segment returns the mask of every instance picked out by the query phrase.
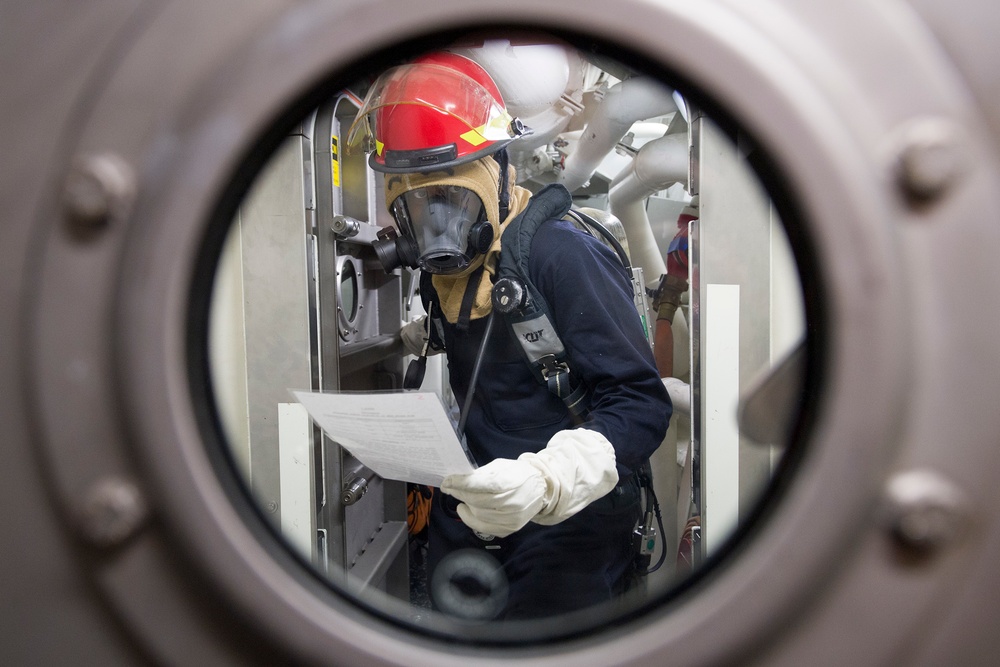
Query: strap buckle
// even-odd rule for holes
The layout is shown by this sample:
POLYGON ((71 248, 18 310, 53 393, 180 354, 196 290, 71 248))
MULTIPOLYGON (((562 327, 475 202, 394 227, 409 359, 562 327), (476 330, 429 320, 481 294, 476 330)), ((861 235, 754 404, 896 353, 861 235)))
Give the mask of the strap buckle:
POLYGON ((559 375, 569 372, 569 366, 565 362, 561 362, 552 354, 548 354, 539 358, 536 363, 541 366, 541 374, 544 379, 548 380, 559 375))

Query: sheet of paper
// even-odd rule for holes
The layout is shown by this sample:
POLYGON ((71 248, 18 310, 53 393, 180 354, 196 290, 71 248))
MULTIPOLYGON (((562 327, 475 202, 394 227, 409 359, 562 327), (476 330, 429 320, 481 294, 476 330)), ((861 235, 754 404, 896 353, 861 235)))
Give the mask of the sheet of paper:
POLYGON ((437 486, 448 474, 472 472, 473 466, 454 430, 439 397, 431 392, 374 393, 328 393, 293 391, 294 395, 329 438, 346 448, 360 461, 383 478, 437 486))

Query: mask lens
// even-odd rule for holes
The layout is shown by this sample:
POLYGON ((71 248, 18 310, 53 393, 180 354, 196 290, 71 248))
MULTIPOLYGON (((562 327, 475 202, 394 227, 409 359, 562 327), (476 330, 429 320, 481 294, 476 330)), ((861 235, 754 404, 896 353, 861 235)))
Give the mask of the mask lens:
POLYGON ((473 191, 458 186, 443 185, 418 188, 402 194, 394 201, 392 209, 402 233, 416 240, 419 250, 419 266, 432 273, 443 274, 457 273, 465 269, 475 256, 476 250, 469 247, 469 233, 472 226, 483 218, 485 213, 482 201, 473 191))

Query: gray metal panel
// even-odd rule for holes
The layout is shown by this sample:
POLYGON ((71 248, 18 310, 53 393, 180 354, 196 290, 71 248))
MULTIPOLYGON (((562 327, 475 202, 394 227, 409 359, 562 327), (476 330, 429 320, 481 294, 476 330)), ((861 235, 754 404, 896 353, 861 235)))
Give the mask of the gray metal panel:
MULTIPOLYGON (((691 514, 700 515, 704 506, 703 501, 702 451, 703 447, 703 414, 704 410, 702 385, 704 364, 702 351, 703 347, 701 304, 701 222, 696 219, 689 224, 689 266, 690 284, 689 288, 690 352, 690 369, 691 405, 690 424, 691 444, 689 465, 685 470, 686 478, 679 487, 683 491, 686 482, 690 489, 691 514)), ((701 561, 700 540, 694 543, 692 557, 696 565, 701 561)), ((692 122, 690 126, 694 137, 700 132, 700 119, 692 122)), ((686 518, 681 510, 678 517, 678 523, 682 525, 686 518)), ((679 495, 679 504, 683 501, 683 497, 679 495)))
POLYGON ((357 502, 344 508, 345 534, 345 549, 347 556, 346 568, 350 571, 368 548, 373 536, 380 530, 384 522, 385 503, 384 490, 386 482, 374 475, 369 483, 368 492, 357 502))
POLYGON ((374 586, 385 589, 389 575, 399 554, 404 551, 407 541, 407 525, 405 521, 395 521, 382 524, 370 538, 349 571, 351 576, 349 583, 363 587, 374 586))
MULTIPOLYGON (((374 238, 369 218, 372 176, 361 151, 344 151, 341 130, 349 126, 358 108, 349 96, 341 95, 320 108, 316 116, 314 154, 318 256, 319 315, 322 332, 319 356, 324 370, 321 386, 326 391, 346 390, 357 391, 398 388, 401 371, 401 348, 397 337, 401 308, 401 282, 398 275, 387 275, 376 261, 367 239, 374 238), (354 237, 343 238, 333 231, 333 217, 344 213, 356 219, 366 231, 354 237)), ((408 582, 405 576, 386 577, 386 571, 406 571, 405 529, 401 538, 384 543, 387 524, 406 522, 405 484, 372 478, 365 494, 355 503, 345 507, 340 494, 359 464, 351 454, 337 445, 335 433, 332 439, 324 437, 326 502, 317 520, 327 531, 329 562, 352 573, 365 571, 364 582, 380 587, 405 600, 408 596, 408 582)))
MULTIPOLYGON (((316 211, 318 318, 321 333, 318 361, 322 368, 319 388, 324 391, 340 389, 340 368, 338 348, 338 294, 336 277, 338 260, 335 235, 331 227, 332 218, 339 206, 332 168, 335 158, 331 151, 331 139, 336 133, 333 117, 336 99, 320 107, 316 115, 314 149, 315 197, 316 211)), ((317 519, 318 524, 325 532, 327 567, 332 565, 342 570, 347 560, 344 510, 341 498, 344 474, 341 448, 324 435, 321 439, 323 486, 326 503, 320 508, 317 519)))
MULTIPOLYGON (((770 256, 771 212, 769 199, 752 173, 736 145, 706 118, 701 117, 694 122, 698 152, 695 162, 700 170, 697 179, 700 198, 700 218, 697 235, 690 242, 695 246, 693 272, 698 279, 691 292, 696 320, 692 341, 697 356, 692 367, 697 367, 695 382, 698 413, 695 417, 702 455, 712 443, 703 441, 704 421, 711 407, 703 404, 705 393, 704 357, 705 329, 701 307, 709 284, 740 285, 739 330, 739 381, 741 391, 770 364, 770 256)), ((770 475, 770 451, 741 435, 739 446, 739 515, 741 520, 751 511, 770 475)), ((711 508, 703 514, 703 521, 711 521, 711 508)), ((701 468, 701 487, 703 490, 706 471, 701 468)))
POLYGON ((241 208, 240 221, 243 238, 243 273, 246 329, 248 401, 250 422, 251 488, 265 510, 273 514, 278 508, 279 498, 277 405, 292 400, 287 389, 312 387, 309 331, 307 227, 303 181, 304 147, 302 137, 292 136, 282 145, 259 178, 241 208))
POLYGON ((372 176, 367 166, 367 154, 359 149, 346 150, 346 134, 352 123, 359 107, 345 95, 336 107, 335 114, 338 131, 337 142, 341 181, 340 188, 340 213, 362 221, 374 223, 370 218, 373 205, 383 209, 382 202, 373 202, 371 184, 372 176))

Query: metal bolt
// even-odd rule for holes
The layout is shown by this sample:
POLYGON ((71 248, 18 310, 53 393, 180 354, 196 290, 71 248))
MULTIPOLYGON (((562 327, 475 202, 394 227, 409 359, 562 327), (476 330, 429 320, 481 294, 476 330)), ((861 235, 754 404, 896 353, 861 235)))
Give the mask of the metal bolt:
POLYGON ((133 171, 125 161, 113 154, 101 153, 81 156, 76 160, 67 177, 63 192, 64 210, 75 233, 92 234, 104 228, 114 219, 124 216, 135 195, 135 179, 133 171))
POLYGON ((90 488, 85 497, 79 519, 79 524, 84 537, 97 547, 108 548, 122 544, 136 533, 145 523, 148 518, 148 507, 142 495, 136 486, 130 482, 116 478, 106 478, 99 481, 90 488))
POLYGON ((886 489, 886 507, 887 529, 894 542, 914 555, 925 556, 937 552, 944 547, 955 544, 967 532, 971 519, 971 508, 968 498, 957 486, 939 474, 929 470, 915 470, 897 474, 890 479, 886 489))
POLYGON ((958 179, 964 170, 964 162, 960 148, 960 130, 951 122, 942 118, 922 118, 911 121, 900 129, 900 145, 896 156, 895 175, 897 184, 905 196, 914 204, 926 203, 942 196, 958 179))
POLYGON ((365 477, 359 476, 352 480, 350 484, 343 489, 341 501, 345 505, 351 505, 357 502, 364 496, 368 489, 370 480, 365 477))
POLYGON ((333 218, 331 226, 334 233, 339 236, 345 238, 349 238, 355 236, 359 233, 361 226, 360 221, 344 215, 338 215, 333 218))

